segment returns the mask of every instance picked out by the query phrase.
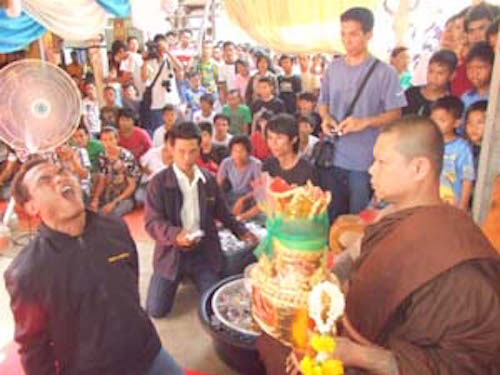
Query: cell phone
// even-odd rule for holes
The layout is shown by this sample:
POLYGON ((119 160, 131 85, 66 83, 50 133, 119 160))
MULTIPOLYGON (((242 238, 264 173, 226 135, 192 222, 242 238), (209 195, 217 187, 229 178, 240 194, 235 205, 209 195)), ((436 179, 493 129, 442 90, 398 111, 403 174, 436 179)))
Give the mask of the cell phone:
POLYGON ((195 241, 201 239, 204 235, 204 231, 199 229, 189 233, 186 235, 186 239, 190 241, 195 241))

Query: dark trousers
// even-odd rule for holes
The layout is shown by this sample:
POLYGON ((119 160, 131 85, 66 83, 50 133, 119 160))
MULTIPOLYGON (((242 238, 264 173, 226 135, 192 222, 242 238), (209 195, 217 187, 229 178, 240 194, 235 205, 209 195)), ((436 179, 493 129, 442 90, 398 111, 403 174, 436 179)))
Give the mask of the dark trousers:
POLYGON ((331 222, 340 215, 349 214, 357 214, 367 207, 371 198, 372 193, 369 173, 365 171, 347 170, 336 166, 329 168, 319 168, 320 186, 325 190, 329 190, 332 194, 332 202, 329 208, 329 215, 331 222))
POLYGON ((184 277, 189 277, 194 283, 200 295, 200 296, 213 285, 218 281, 219 277, 213 270, 204 256, 201 249, 195 249, 190 253, 182 253, 178 272, 174 280, 170 280, 153 273, 150 282, 147 295, 146 306, 146 310, 151 317, 158 318, 163 317, 170 313, 172 309, 178 287, 184 277))

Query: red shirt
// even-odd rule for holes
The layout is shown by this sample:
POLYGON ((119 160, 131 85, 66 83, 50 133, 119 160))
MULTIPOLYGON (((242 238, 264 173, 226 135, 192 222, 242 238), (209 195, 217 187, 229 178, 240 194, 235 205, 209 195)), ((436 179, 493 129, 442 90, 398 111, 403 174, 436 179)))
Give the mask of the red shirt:
POLYGON ((138 127, 134 127, 132 132, 130 136, 126 137, 120 134, 119 139, 118 145, 130 151, 133 155, 136 161, 139 161, 140 157, 146 153, 152 146, 152 142, 150 137, 148 133, 144 130, 138 127))
POLYGON ((466 92, 474 88, 471 83, 467 78, 466 65, 465 61, 461 64, 455 69, 455 74, 451 82, 451 94, 459 98, 466 92))
POLYGON ((256 131, 251 134, 251 139, 253 154, 254 156, 262 161, 265 161, 270 155, 271 154, 266 141, 264 137, 261 132, 257 131, 256 131))

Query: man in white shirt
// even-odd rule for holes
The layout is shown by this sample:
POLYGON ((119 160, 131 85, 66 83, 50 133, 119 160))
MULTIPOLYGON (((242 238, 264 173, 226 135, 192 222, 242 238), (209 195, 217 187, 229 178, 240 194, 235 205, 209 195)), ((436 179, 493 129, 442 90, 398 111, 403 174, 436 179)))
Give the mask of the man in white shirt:
MULTIPOLYGON (((133 51, 127 50, 127 45, 121 41, 115 41, 112 45, 111 52, 113 59, 119 63, 119 69, 122 74, 116 78, 108 78, 107 82, 117 81, 121 84, 128 83, 132 83, 138 91, 140 100, 144 91, 144 83, 141 76, 141 70, 143 63, 143 59, 141 55, 133 51)), ((135 45, 136 41, 130 40, 128 45, 135 45)))
POLYGON ((201 295, 217 281, 223 264, 223 258, 215 220, 220 221, 242 240, 255 245, 258 239, 238 221, 230 211, 214 176, 196 166, 200 151, 201 134, 196 124, 184 121, 172 130, 173 165, 154 176, 148 186, 145 209, 145 226, 147 231, 155 241, 154 270, 150 283, 147 297, 146 310, 152 316, 158 318, 167 315, 171 310, 179 283, 186 276, 192 279, 201 295))
POLYGON ((152 86, 152 98, 150 110, 149 122, 146 126, 151 135, 156 128, 163 123, 162 114, 163 107, 167 104, 171 104, 176 106, 181 103, 176 82, 176 75, 182 74, 183 67, 179 61, 169 52, 166 38, 162 33, 155 36, 154 41, 158 55, 151 55, 149 52, 144 55, 145 62, 142 67, 141 76, 146 87, 152 86), (158 78, 155 81, 157 74, 158 78))
POLYGON ((235 56, 235 47, 234 42, 228 41, 223 44, 223 55, 224 61, 219 67, 219 82, 225 82, 228 91, 236 89, 236 79, 235 56))
POLYGON ((97 93, 95 84, 92 82, 87 82, 84 87, 85 95, 84 99, 82 101, 83 110, 82 113, 83 123, 94 138, 98 138, 101 130, 101 125, 99 104, 97 98, 97 93))

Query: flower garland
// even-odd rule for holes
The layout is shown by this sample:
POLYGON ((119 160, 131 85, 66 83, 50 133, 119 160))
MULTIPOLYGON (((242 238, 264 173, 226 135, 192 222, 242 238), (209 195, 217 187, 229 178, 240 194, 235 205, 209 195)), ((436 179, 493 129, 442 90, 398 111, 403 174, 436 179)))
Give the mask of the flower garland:
POLYGON ((334 330, 334 325, 336 320, 344 313, 345 303, 344 297, 338 286, 328 281, 324 281, 314 287, 309 296, 309 316, 313 319, 320 334, 313 334, 309 342, 310 346, 317 354, 314 358, 307 354, 300 362, 300 369, 304 375, 344 375, 344 370, 342 362, 338 360, 329 359, 330 355, 335 351, 336 343, 333 337, 329 336, 334 330), (327 314, 326 321, 322 318, 323 304, 323 293, 329 297, 329 308, 327 314))
POLYGON ((335 321, 344 313, 345 303, 344 297, 338 286, 325 280, 314 287, 309 296, 309 315, 314 320, 317 330, 322 334, 327 334, 331 332, 334 327, 335 321), (324 321, 322 317, 323 305, 322 299, 324 293, 329 297, 330 302, 326 321, 324 321))

